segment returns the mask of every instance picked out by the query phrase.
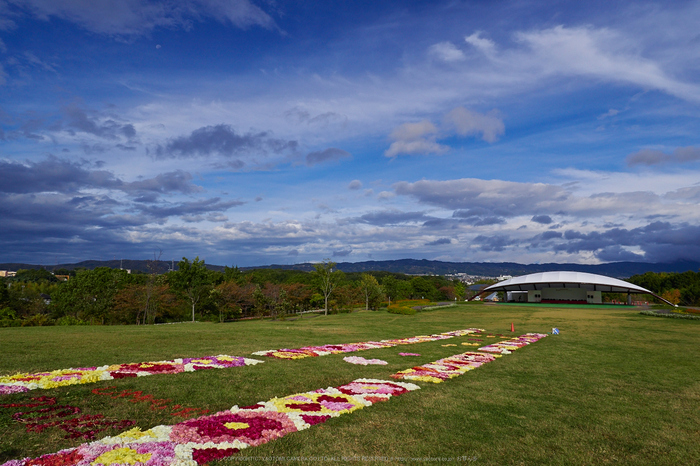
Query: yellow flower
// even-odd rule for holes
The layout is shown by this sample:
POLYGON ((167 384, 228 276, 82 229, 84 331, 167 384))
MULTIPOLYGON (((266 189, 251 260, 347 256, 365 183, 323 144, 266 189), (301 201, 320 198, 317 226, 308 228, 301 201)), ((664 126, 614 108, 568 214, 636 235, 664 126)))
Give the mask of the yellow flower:
POLYGON ((303 353, 287 352, 277 351, 273 353, 272 352, 272 356, 283 359, 300 359, 308 357, 309 356, 303 353))
POLYGON ((412 380, 421 381, 423 382, 440 383, 442 382, 442 379, 437 378, 428 376, 412 376, 408 377, 404 377, 412 380))
POLYGON ((102 465, 121 464, 128 464, 132 465, 138 463, 146 463, 151 458, 152 454, 150 453, 142 454, 138 454, 137 451, 127 447, 123 447, 106 452, 101 455, 92 462, 91 465, 104 464, 102 465))
POLYGON ((224 424, 225 427, 232 430, 236 430, 249 428, 250 426, 249 424, 242 422, 229 422, 224 424))
POLYGON ((148 437, 155 438, 155 436, 149 431, 142 431, 137 427, 132 429, 131 429, 120 434, 114 437, 117 437, 129 440, 136 440, 140 439, 144 437, 148 437))

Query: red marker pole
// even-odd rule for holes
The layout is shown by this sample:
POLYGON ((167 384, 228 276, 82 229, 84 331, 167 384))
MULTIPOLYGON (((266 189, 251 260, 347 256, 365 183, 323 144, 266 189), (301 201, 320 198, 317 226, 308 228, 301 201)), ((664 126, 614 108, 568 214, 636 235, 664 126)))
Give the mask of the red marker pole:
POLYGON ((514 326, 512 322, 511 325, 511 332, 514 332, 514 326))

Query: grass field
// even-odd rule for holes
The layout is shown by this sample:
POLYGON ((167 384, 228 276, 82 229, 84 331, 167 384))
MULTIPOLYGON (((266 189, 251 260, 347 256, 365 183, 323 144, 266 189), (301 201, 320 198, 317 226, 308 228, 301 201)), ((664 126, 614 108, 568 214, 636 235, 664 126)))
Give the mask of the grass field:
MULTIPOLYGON (((508 335, 513 321, 516 335, 560 328, 561 335, 551 336, 463 375, 439 384, 419 383, 420 389, 255 448, 248 448, 218 464, 310 464, 329 463, 379 464, 418 463, 418 458, 475 464, 700 464, 700 322, 640 316, 635 308, 569 308, 468 304, 405 316, 372 311, 288 321, 252 321, 224 324, 185 324, 132 327, 33 327, 0 329, 0 375, 75 367, 224 354, 257 358, 266 362, 255 366, 118 380, 3 396, 0 403, 25 403, 34 396, 53 396, 60 405, 79 407, 85 414, 101 414, 112 420, 133 420, 140 429, 183 421, 169 408, 177 405, 214 411, 346 383, 361 377, 388 379, 391 373, 476 348, 458 345, 467 337, 349 354, 386 360, 388 366, 360 366, 344 363, 342 354, 293 361, 251 356, 251 352, 279 348, 398 338, 476 327, 508 335), (167 409, 155 410, 128 397, 114 398, 93 393, 93 389, 107 387, 113 392, 138 391, 168 401, 167 409), (420 357, 400 357, 399 352, 421 353, 420 357), (457 347, 442 347, 453 342, 457 347)), ((0 408, 0 462, 54 452, 82 442, 64 439, 65 432, 55 428, 30 433, 11 416, 25 408, 0 408)), ((118 433, 107 430, 101 436, 118 433)))

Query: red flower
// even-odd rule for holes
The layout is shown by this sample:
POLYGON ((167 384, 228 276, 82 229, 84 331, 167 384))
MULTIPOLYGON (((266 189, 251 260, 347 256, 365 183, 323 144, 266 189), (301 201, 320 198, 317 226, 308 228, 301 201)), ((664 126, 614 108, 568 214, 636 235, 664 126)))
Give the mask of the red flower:
POLYGON ((330 419, 330 416, 324 415, 301 415, 302 419, 308 424, 310 425, 314 425, 319 424, 325 422, 329 419, 330 419))
POLYGON ((114 371, 109 373, 114 379, 118 379, 130 377, 137 377, 137 373, 122 373, 114 371))
POLYGON ((171 440, 178 441, 204 443, 208 442, 221 443, 237 440, 253 445, 258 445, 266 442, 274 438, 282 437, 288 433, 296 431, 294 423, 286 414, 267 411, 258 413, 250 411, 236 412, 225 411, 213 415, 185 421, 174 426, 171 435, 171 440), (232 428, 230 424, 243 424, 249 427, 232 428))
POLYGON ((224 458, 232 455, 241 450, 234 448, 221 449, 213 448, 209 448, 207 449, 196 449, 192 451, 192 458, 199 464, 204 464, 214 460, 224 458))
POLYGON ((26 460, 25 465, 28 466, 71 466, 77 464, 84 457, 78 452, 77 448, 69 451, 59 452, 54 454, 44 455, 38 458, 26 460))
POLYGON ((285 404, 285 407, 306 412, 314 412, 321 411, 323 407, 318 403, 309 402, 311 403, 293 403, 285 404))

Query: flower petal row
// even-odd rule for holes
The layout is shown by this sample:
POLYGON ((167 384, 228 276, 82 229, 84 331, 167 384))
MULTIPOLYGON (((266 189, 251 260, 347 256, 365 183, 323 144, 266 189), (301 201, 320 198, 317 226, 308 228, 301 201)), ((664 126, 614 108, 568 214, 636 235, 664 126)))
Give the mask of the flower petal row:
POLYGON ((28 458, 6 462, 3 466, 97 466, 106 465, 167 466, 195 466, 230 456, 244 448, 253 447, 324 422, 332 417, 340 416, 419 388, 415 384, 372 379, 358 379, 348 384, 279 398, 244 407, 235 406, 228 410, 210 415, 188 420, 172 426, 158 426, 145 431, 135 428, 118 435, 32 459, 28 458))
POLYGON ((479 351, 502 354, 508 354, 517 349, 535 342, 547 336, 547 334, 535 333, 528 333, 521 336, 498 342, 478 348, 479 351))
POLYGON ((48 389, 62 386, 91 383, 106 380, 162 374, 173 374, 208 369, 218 369, 253 365, 264 362, 260 360, 224 355, 193 358, 182 358, 164 361, 122 364, 57 370, 49 372, 31 373, 22 373, 6 376, 0 376, 0 394, 7 394, 23 392, 36 389, 48 389))
POLYGON ((362 357, 354 356, 349 356, 342 359, 347 362, 352 364, 365 365, 388 365, 387 361, 382 360, 378 359, 367 359, 362 357))
POLYGON ((355 343, 314 346, 310 346, 294 349, 286 349, 267 350, 251 353, 257 356, 266 356, 281 359, 300 359, 308 357, 314 357, 375 349, 394 347, 400 345, 414 344, 419 343, 436 341, 483 332, 483 329, 473 328, 446 332, 440 334, 424 335, 400 339, 396 339, 355 343))
POLYGON ((438 383, 457 376, 476 368, 486 363, 494 361, 497 356, 487 354, 472 352, 466 352, 445 358, 426 364, 395 373, 391 377, 397 379, 403 379, 427 382, 438 383))

